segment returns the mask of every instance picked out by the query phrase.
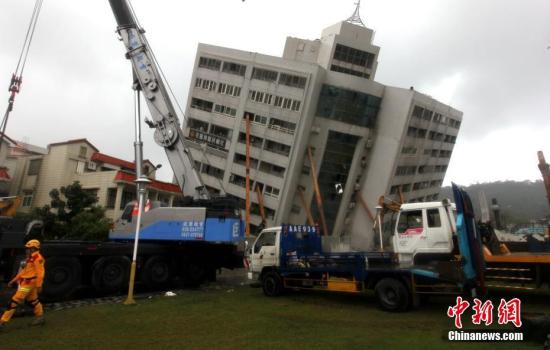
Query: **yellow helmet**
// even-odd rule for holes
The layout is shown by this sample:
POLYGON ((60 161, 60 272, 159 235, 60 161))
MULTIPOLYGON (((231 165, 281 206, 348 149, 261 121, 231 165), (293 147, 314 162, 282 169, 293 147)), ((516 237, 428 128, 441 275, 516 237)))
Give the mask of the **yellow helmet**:
POLYGON ((27 248, 33 248, 40 249, 40 242, 38 240, 34 239, 30 240, 25 244, 26 249, 27 248))

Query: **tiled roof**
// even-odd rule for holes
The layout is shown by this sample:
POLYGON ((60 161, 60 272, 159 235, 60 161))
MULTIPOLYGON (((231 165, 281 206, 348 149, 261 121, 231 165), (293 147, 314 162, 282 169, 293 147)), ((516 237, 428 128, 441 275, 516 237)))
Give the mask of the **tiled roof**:
MULTIPOLYGON (((168 192, 180 194, 182 192, 179 186, 175 184, 171 183, 164 182, 156 180, 151 180, 151 182, 147 185, 148 187, 168 192)), ((118 171, 115 177, 115 182, 119 182, 132 183, 136 180, 136 175, 121 171, 118 171)))
MULTIPOLYGON (((118 166, 135 171, 135 166, 134 162, 131 162, 114 157, 98 152, 97 152, 92 155, 91 160, 94 161, 109 164, 118 166)), ((144 163, 148 163, 151 167, 154 167, 154 165, 151 161, 147 160, 144 160, 144 163)))

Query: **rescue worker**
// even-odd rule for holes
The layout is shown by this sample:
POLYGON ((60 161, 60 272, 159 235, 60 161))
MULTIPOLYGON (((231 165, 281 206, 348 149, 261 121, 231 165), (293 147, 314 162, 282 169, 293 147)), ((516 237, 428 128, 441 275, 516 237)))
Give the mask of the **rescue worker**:
POLYGON ((18 290, 14 295, 9 303, 8 307, 0 319, 0 330, 9 321, 15 312, 18 305, 21 305, 24 301, 29 305, 33 307, 35 318, 30 325, 43 325, 45 321, 43 314, 43 307, 38 298, 42 290, 42 286, 45 274, 45 260, 40 253, 40 242, 34 239, 29 241, 25 244, 26 254, 25 266, 8 284, 10 287, 19 282, 18 290))

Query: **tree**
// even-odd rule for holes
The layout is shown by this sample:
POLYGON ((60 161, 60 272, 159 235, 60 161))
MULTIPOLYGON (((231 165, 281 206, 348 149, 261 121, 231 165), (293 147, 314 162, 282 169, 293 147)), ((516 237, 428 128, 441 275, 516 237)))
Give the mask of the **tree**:
POLYGON ((79 182, 75 181, 73 184, 56 189, 50 190, 51 203, 41 208, 35 208, 32 213, 32 217, 43 220, 44 224, 45 236, 50 239, 65 238, 88 240, 103 240, 107 238, 109 230, 112 224, 111 220, 105 217, 105 209, 97 204, 97 197, 92 193, 83 189, 79 182))

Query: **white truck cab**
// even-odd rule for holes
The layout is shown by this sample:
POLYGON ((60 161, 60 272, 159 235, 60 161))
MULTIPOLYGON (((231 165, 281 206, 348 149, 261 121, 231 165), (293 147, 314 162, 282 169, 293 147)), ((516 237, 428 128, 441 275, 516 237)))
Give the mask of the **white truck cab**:
POLYGON ((437 254, 447 254, 452 253, 454 248, 453 237, 456 231, 456 224, 453 210, 453 206, 447 199, 440 202, 407 203, 402 204, 393 228, 393 251, 398 254, 399 263, 403 265, 414 264, 416 256, 420 254, 432 255, 437 254))
POLYGON ((280 233, 282 228, 279 226, 265 229, 260 233, 248 251, 247 258, 249 262, 249 267, 248 278, 257 280, 264 267, 275 267, 279 266, 280 258, 279 260, 279 255, 280 233))

